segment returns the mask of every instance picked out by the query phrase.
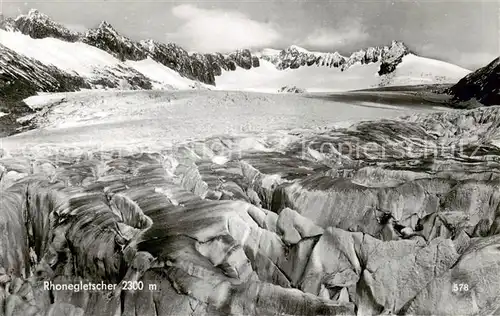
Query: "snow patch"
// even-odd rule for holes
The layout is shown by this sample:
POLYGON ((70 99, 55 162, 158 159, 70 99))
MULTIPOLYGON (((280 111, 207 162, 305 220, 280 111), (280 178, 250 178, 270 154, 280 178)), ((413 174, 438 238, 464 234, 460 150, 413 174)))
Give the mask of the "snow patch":
POLYGON ((278 70, 271 62, 260 59, 260 67, 247 70, 238 67, 235 71, 226 71, 216 78, 216 89, 223 90, 239 90, 272 93, 285 86, 295 86, 300 87, 310 92, 341 92, 387 86, 412 85, 442 83, 455 83, 471 71, 445 62, 417 56, 410 54, 403 58, 402 63, 398 65, 395 72, 384 76, 379 76, 380 62, 369 64, 355 64, 344 71, 338 68, 313 65, 301 67, 297 69, 278 70))
POLYGON ((71 73, 72 72, 85 77, 92 77, 95 73, 95 68, 113 67, 120 63, 115 57, 99 49, 80 42, 72 43, 53 38, 35 39, 18 32, 7 32, 0 29, 0 43, 13 50, 28 57, 33 58, 47 65, 53 65, 60 69, 71 73))

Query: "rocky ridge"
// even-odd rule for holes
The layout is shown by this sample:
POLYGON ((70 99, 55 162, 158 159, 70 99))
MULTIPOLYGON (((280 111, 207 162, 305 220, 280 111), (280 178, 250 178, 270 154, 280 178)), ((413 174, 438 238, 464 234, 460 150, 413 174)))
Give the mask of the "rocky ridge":
POLYGON ((49 37, 55 38, 71 42, 75 42, 79 40, 81 36, 79 33, 71 31, 63 25, 54 21, 44 14, 36 10, 30 10, 28 14, 19 16, 13 21, 17 30, 33 38, 38 39, 49 37))
POLYGON ((178 45, 172 43, 165 44, 150 40, 140 42, 136 42, 120 34, 106 21, 101 22, 97 28, 89 30, 83 34, 70 31, 63 25, 53 21, 46 15, 33 9, 26 15, 19 16, 15 21, 16 30, 33 38, 42 38, 51 37, 72 42, 79 41, 106 51, 122 61, 130 60, 139 61, 149 57, 178 72, 182 75, 190 79, 213 85, 215 84, 215 76, 220 75, 222 70, 234 70, 236 65, 242 68, 247 69, 258 66, 258 59, 254 58, 249 50, 240 50, 226 55, 218 54, 190 54, 178 45))
POLYGON ((0 14, 0 29, 3 29, 7 31, 18 31, 17 27, 16 27, 14 19, 7 17, 6 17, 2 14, 0 14))
MULTIPOLYGON (((236 66, 246 69, 259 67, 260 63, 258 55, 252 54, 247 48, 227 54, 213 53, 209 54, 189 53, 179 46, 173 43, 165 44, 151 40, 136 42, 120 34, 108 23, 104 20, 96 29, 91 29, 83 34, 71 31, 62 24, 52 21, 48 16, 33 9, 26 15, 22 15, 14 20, 2 18, 0 28, 10 31, 19 31, 33 38, 43 38, 50 37, 72 42, 80 41, 103 50, 109 53, 122 61, 140 61, 148 57, 176 71, 184 77, 211 85, 215 85, 215 77, 220 75, 224 71, 236 70, 236 66)), ((338 52, 332 53, 317 53, 309 52, 296 46, 292 46, 276 55, 261 55, 261 58, 272 62, 279 69, 293 69, 307 65, 314 65, 340 68, 344 70, 358 63, 364 64, 382 61, 379 74, 383 75, 393 71, 404 55, 408 54, 409 50, 400 42, 393 42, 390 46, 370 48, 353 53, 350 57, 343 57, 338 52)))
POLYGON ((50 314, 59 315, 63 309, 69 315, 175 315, 179 314, 246 315, 345 315, 498 314, 500 310, 500 263, 499 259, 500 199, 497 188, 500 177, 500 151, 494 143, 500 138, 497 106, 467 111, 412 115, 398 120, 364 121, 345 128, 304 131, 287 135, 262 135, 252 140, 245 137, 216 137, 187 143, 155 153, 99 152, 58 156, 4 156, 0 161, 2 208, 0 245, 10 245, 0 259, 0 297, 5 312, 15 311, 23 315, 50 314), (63 284, 85 282, 119 283, 123 281, 141 281, 147 290, 135 291, 122 288, 101 292, 76 293, 72 291, 42 290, 43 280, 63 284), (455 291, 455 284, 467 284, 467 291, 455 291))
POLYGON ((349 57, 345 57, 337 52, 330 53, 316 52, 311 52, 303 48, 293 45, 277 53, 273 52, 269 54, 262 54, 262 58, 272 63, 280 70, 291 69, 295 69, 306 66, 321 66, 333 68, 339 68, 343 71, 356 64, 368 64, 381 61, 381 65, 379 75, 384 75, 393 72, 404 56, 411 52, 402 42, 393 41, 390 46, 376 47, 372 47, 352 53, 349 57))

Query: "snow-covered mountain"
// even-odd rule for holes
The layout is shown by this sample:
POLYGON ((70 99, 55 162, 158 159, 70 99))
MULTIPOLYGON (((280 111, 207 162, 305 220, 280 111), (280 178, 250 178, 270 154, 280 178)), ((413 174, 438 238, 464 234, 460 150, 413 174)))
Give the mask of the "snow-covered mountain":
POLYGON ((454 95, 454 100, 460 102, 474 99, 485 105, 500 105, 500 56, 486 66, 468 75, 458 82, 456 85, 449 89, 449 92, 454 95))
MULTIPOLYGON (((417 56, 411 53, 396 58, 397 63, 385 63, 381 60, 372 59, 370 63, 360 62, 354 63, 345 57, 343 64, 329 63, 335 60, 326 54, 319 53, 319 58, 324 58, 317 64, 308 65, 301 65, 302 61, 294 63, 292 67, 301 66, 292 69, 291 67, 281 70, 275 64, 284 65, 281 59, 266 57, 262 57, 259 67, 248 70, 238 69, 233 72, 226 72, 216 79, 216 88, 224 90, 240 90, 270 92, 285 91, 287 87, 294 87, 311 92, 336 92, 390 86, 448 83, 454 83, 471 71, 449 63, 417 56), (380 75, 381 69, 388 69, 383 66, 394 68, 388 74, 380 75)), ((304 54, 301 56, 312 56, 312 54, 304 54)), ((356 58, 360 58, 361 54, 356 54, 356 58)))
MULTIPOLYGON (((395 41, 389 46, 367 48, 353 53, 347 57, 337 52, 311 52, 295 45, 283 50, 267 49, 257 53, 244 49, 229 53, 189 53, 181 47, 172 43, 166 44, 151 40, 135 41, 118 33, 110 24, 104 21, 98 27, 83 33, 73 32, 62 24, 52 21, 47 15, 32 9, 28 14, 11 19, 0 16, 0 44, 12 54, 17 54, 41 67, 34 67, 32 76, 43 78, 43 66, 62 74, 57 85, 33 85, 44 91, 58 91, 67 84, 64 78, 79 78, 76 88, 160 89, 183 89, 215 86, 219 89, 256 90, 276 92, 285 86, 295 86, 300 89, 315 90, 343 90, 368 88, 384 85, 455 82, 469 72, 460 67, 412 55, 403 43, 395 41)), ((24 70, 20 68, 17 74, 13 62, 9 66, 9 73, 22 79, 24 70)))
POLYGON ((338 68, 345 70, 356 64, 368 64, 380 61, 383 65, 380 69, 379 75, 383 75, 392 72, 401 61, 404 56, 410 53, 408 48, 401 42, 393 41, 391 46, 376 47, 372 47, 354 52, 348 57, 343 56, 338 52, 312 52, 298 46, 293 45, 281 51, 273 50, 266 50, 260 53, 260 57, 272 63, 280 70, 289 69, 295 69, 306 66, 321 66, 338 68))
POLYGON ((38 39, 49 37, 65 40, 66 41, 75 42, 79 40, 82 35, 78 33, 70 30, 63 25, 50 19, 48 16, 36 10, 30 10, 28 14, 18 16, 14 21, 15 28, 24 34, 28 35, 33 38, 38 39))
MULTIPOLYGON (((149 58, 179 73, 182 77, 210 85, 215 84, 215 76, 219 75, 224 70, 234 70, 237 66, 247 69, 258 63, 248 50, 241 50, 227 55, 217 54, 190 54, 178 45, 174 44, 164 44, 150 40, 138 42, 132 40, 120 34, 106 21, 101 22, 99 26, 82 34, 71 31, 61 24, 53 21, 46 15, 36 10, 32 10, 26 15, 22 15, 14 20, 3 18, 0 24, 0 28, 4 30, 0 37, 0 42, 8 47, 20 42, 27 45, 37 46, 40 54, 46 52, 56 58, 58 53, 75 55, 78 51, 78 55, 73 58, 79 60, 75 63, 99 67, 103 64, 97 64, 92 60, 85 60, 88 52, 93 50, 89 47, 85 47, 81 44, 99 49, 101 60, 107 60, 106 66, 123 70, 126 66, 116 67, 120 62, 131 61, 141 61, 149 58), (53 49, 54 39, 65 43, 56 43, 59 49, 57 54, 53 49), (21 33, 31 39, 47 40, 28 43, 27 38, 22 38, 21 33), (76 44, 76 48, 67 44, 76 44), (4 32, 14 33, 8 35, 4 32), (110 57, 117 59, 112 61, 110 57)), ((129 81, 132 87, 145 88, 134 84, 136 80, 129 81)), ((109 86, 110 82, 101 76, 101 81, 108 82, 103 86, 109 86)), ((129 77, 134 77, 138 75, 132 70, 129 77)), ((171 86, 176 83, 165 82, 165 86, 171 86)), ((93 51, 90 55, 95 56, 97 52, 93 51)), ((26 53, 26 47, 22 53, 26 53)), ((93 72, 99 72, 95 68, 93 72)))

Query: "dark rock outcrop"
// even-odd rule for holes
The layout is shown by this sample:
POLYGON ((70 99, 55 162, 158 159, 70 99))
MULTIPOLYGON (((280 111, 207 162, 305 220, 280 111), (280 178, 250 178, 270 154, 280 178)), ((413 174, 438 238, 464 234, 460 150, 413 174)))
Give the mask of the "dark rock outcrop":
POLYGON ((132 60, 136 61, 145 59, 147 55, 146 51, 137 43, 124 36, 120 35, 110 24, 104 21, 95 29, 91 29, 87 31, 82 39, 84 43, 94 46, 107 52, 113 55, 117 58, 123 61, 128 60, 132 60))
POLYGON ((252 56, 249 50, 241 50, 225 56, 219 53, 205 54, 196 53, 190 54, 178 45, 172 43, 166 44, 161 43, 151 40, 141 42, 142 47, 146 50, 151 58, 176 71, 182 75, 193 80, 197 80, 210 85, 215 85, 215 77, 221 75, 223 71, 232 71, 236 70, 236 66, 246 69, 259 66, 259 63, 255 61, 255 56, 252 56))
POLYGON ((8 114, 0 116, 0 136, 7 136, 21 131, 30 127, 30 120, 17 121, 20 117, 25 117, 33 112, 21 101, 40 92, 67 92, 96 87, 110 88, 143 89, 151 89, 152 85, 150 80, 140 73, 131 69, 116 68, 110 69, 102 69, 98 76, 87 78, 83 78, 72 73, 65 72, 54 66, 43 64, 36 60, 23 56, 0 44, 0 62, 3 66, 0 75, 0 112, 8 114))
POLYGON ((15 23, 14 19, 7 17, 6 17, 2 14, 0 14, 0 29, 7 31, 19 31, 16 26, 15 23))
POLYGON ((41 91, 54 92, 71 91, 75 91, 81 88, 90 88, 89 84, 81 78, 64 72, 53 66, 47 66, 37 61, 18 54, 4 46, 0 44, 0 62, 3 66, 0 75, 0 112, 5 113, 5 115, 0 116, 0 137, 4 137, 21 131, 27 128, 30 128, 29 121, 23 122, 18 119, 34 112, 24 104, 22 100, 41 91))
POLYGON ((352 53, 349 57, 345 57, 337 52, 330 53, 316 52, 311 52, 300 47, 293 45, 283 50, 277 54, 263 55, 262 58, 274 64, 279 70, 290 69, 295 69, 306 66, 315 66, 339 68, 343 71, 356 64, 368 64, 377 62, 381 62, 381 67, 379 73, 381 76, 393 72, 397 66, 402 61, 403 57, 410 53, 409 49, 401 42, 393 41, 390 46, 378 47, 372 47, 352 53))
POLYGON ((304 89, 294 86, 285 86, 278 90, 278 92, 283 93, 304 93, 308 92, 304 89))
POLYGON ((475 100, 486 106, 496 105, 500 105, 500 57, 499 57, 486 66, 477 70, 460 80, 457 84, 450 88, 447 92, 453 95, 453 99, 459 107, 460 104, 457 103, 475 100))
POLYGON ((251 53, 248 49, 243 49, 245 50, 239 50, 228 55, 227 59, 232 61, 237 65, 242 68, 248 70, 254 67, 253 57, 251 53))
POLYGON ((379 59, 381 62, 379 73, 380 76, 388 74, 394 72, 397 66, 401 63, 403 58, 410 53, 409 49, 401 42, 393 41, 390 47, 384 47, 381 54, 379 58, 371 57, 371 60, 379 59))
POLYGON ((0 44, 0 60, 3 65, 0 75, 0 96, 2 100, 21 100, 40 91, 52 92, 73 91, 83 88, 90 88, 82 78, 64 72, 53 66, 47 66, 35 60, 31 59, 19 54, 0 44))

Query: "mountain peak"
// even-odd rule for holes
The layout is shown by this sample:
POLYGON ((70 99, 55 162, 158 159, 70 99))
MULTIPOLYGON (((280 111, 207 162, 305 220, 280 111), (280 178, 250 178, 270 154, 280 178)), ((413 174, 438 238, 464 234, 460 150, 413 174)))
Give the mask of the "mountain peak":
POLYGON ((38 9, 34 8, 32 9, 30 9, 27 15, 29 17, 47 17, 48 19, 48 16, 40 12, 38 9))
POLYGON ((16 31, 17 29, 16 25, 14 20, 8 17, 5 17, 1 12, 0 15, 0 29, 2 29, 8 31, 16 31))
POLYGON ((88 30, 83 38, 83 42, 103 50, 113 55, 122 61, 127 60, 142 60, 147 57, 147 53, 141 45, 122 35, 117 32, 110 23, 106 21, 102 21, 97 28, 88 30))
POLYGON ((349 57, 342 56, 338 51, 332 52, 313 52, 297 45, 292 45, 280 51, 270 50, 263 50, 260 57, 274 64, 279 69, 285 69, 289 68, 293 69, 305 66, 312 66, 312 65, 338 68, 345 70, 356 64, 366 64, 380 62, 385 65, 384 73, 392 72, 401 61, 404 56, 410 53, 408 47, 401 41, 393 40, 389 46, 377 47, 370 47, 353 52, 349 57))
POLYGON ((114 37, 122 37, 109 22, 108 22, 104 20, 102 21, 101 21, 99 25, 95 30, 96 30, 99 32, 107 33, 108 34, 113 36, 114 37))
POLYGON ((306 49, 297 45, 292 45, 290 46, 286 49, 284 50, 287 51, 296 51, 302 53, 311 53, 306 49))
POLYGON ((104 20, 102 21, 101 21, 98 27, 98 29, 102 29, 111 30, 116 32, 112 25, 108 22, 104 20))
POLYGON ((40 21, 47 22, 52 20, 46 15, 47 14, 42 13, 37 9, 30 9, 28 13, 19 15, 15 20, 16 22, 19 21, 23 20, 40 21))
POLYGON ((19 15, 14 21, 15 27, 24 34, 34 38, 42 38, 51 37, 73 42, 77 41, 79 38, 79 34, 75 32, 71 31, 62 24, 53 21, 50 17, 36 9, 32 9, 25 15, 19 15))

